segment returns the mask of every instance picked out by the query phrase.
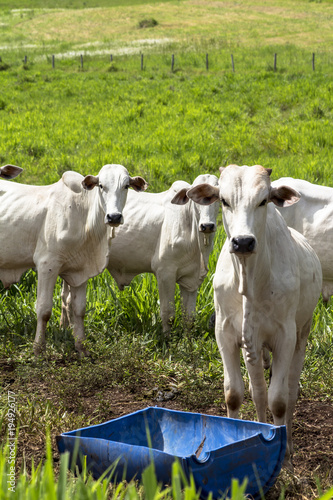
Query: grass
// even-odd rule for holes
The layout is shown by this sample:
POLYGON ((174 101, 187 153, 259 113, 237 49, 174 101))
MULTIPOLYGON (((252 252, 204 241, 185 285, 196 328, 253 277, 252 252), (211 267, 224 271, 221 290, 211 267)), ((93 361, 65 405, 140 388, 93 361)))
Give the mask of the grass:
POLYGON ((95 67, 88 61, 84 72, 78 67, 52 70, 51 66, 32 64, 29 70, 14 67, 0 73, 1 89, 0 162, 17 164, 25 169, 19 180, 25 182, 43 184, 56 182, 65 170, 76 170, 83 174, 96 173, 104 163, 123 163, 132 174, 139 173, 149 181, 151 191, 165 190, 176 178, 191 181, 205 169, 217 174, 219 166, 234 163, 260 164, 273 169, 273 178, 288 175, 305 178, 313 182, 331 185, 332 145, 331 123, 333 112, 331 101, 332 85, 326 72, 308 72, 275 73, 269 70, 253 67, 246 74, 190 68, 199 56, 195 53, 188 56, 182 56, 177 63, 182 68, 172 73, 161 55, 158 65, 140 72, 136 58, 128 56, 119 63, 118 71, 109 72, 107 62, 95 67))
MULTIPOLYGON (((0 164, 12 163, 24 167, 24 172, 16 181, 32 184, 47 184, 57 181, 65 170, 75 170, 85 174, 98 172, 104 163, 123 163, 133 175, 144 175, 152 192, 164 190, 176 179, 192 180, 205 171, 217 174, 219 166, 233 163, 262 165, 273 169, 272 179, 289 175, 332 186, 332 62, 331 39, 332 1, 319 2, 280 0, 271 5, 257 0, 245 0, 239 4, 195 1, 143 2, 64 1, 52 4, 53 11, 42 10, 49 4, 35 0, 27 11, 13 12, 11 8, 24 8, 25 2, 0 1, 2 43, 0 73, 0 164), (138 29, 138 23, 148 19, 157 20, 154 27, 138 29), (144 71, 140 69, 140 52, 144 52, 144 71), (316 54, 316 70, 312 71, 312 52, 316 54), (273 70, 273 53, 277 53, 277 71, 273 70), (161 44, 150 45, 147 40, 164 40, 161 44), (175 55, 175 68, 171 71, 171 53, 175 55), (235 72, 231 68, 231 52, 234 56, 235 72), (52 54, 56 54, 55 66, 52 70, 52 54), (209 52, 209 71, 204 65, 209 52), (79 60, 81 52, 84 56, 83 68, 79 60), (106 53, 89 55, 89 50, 106 53)), ((54 294, 53 315, 48 328, 47 357, 37 361, 32 357, 32 343, 36 326, 35 306, 36 278, 34 271, 28 271, 19 284, 8 291, 0 289, 0 357, 2 388, 1 404, 2 437, 6 434, 7 389, 13 390, 19 399, 17 418, 19 429, 18 447, 21 463, 24 448, 30 450, 26 460, 27 473, 23 482, 36 476, 30 462, 33 456, 41 461, 39 475, 45 462, 46 427, 53 436, 60 432, 100 422, 118 415, 117 404, 125 411, 132 398, 141 398, 136 404, 143 406, 174 391, 183 409, 225 412, 222 390, 223 369, 212 331, 207 327, 213 307, 212 278, 224 235, 220 227, 210 265, 210 272, 200 290, 197 303, 198 317, 192 332, 182 324, 178 291, 176 298, 177 314, 172 336, 168 344, 162 337, 156 281, 153 276, 139 276, 123 293, 119 292, 107 271, 89 282, 86 320, 87 344, 93 358, 79 361, 73 352, 72 332, 59 329, 60 309, 60 279, 54 294), (115 405, 114 391, 120 391, 129 396, 115 405), (34 452, 26 445, 33 442, 34 452)), ((332 301, 326 306, 320 301, 315 312, 301 381, 303 398, 326 402, 332 401, 332 334, 333 328, 332 301)), ((284 473, 278 494, 287 498, 314 498, 333 485, 327 469, 306 471, 306 490, 284 473)), ((241 416, 253 419, 254 409, 247 393, 241 416)), ((54 461, 55 476, 60 479, 64 466, 54 461)))
MULTIPOLYGON (((207 46, 221 50, 227 50, 245 47, 257 48, 265 46, 282 48, 284 46, 296 47, 313 52, 331 52, 332 33, 331 26, 333 7, 332 1, 313 2, 306 0, 281 0, 269 5, 261 0, 245 0, 240 3, 225 3, 205 1, 175 0, 160 2, 154 1, 113 1, 77 0, 47 3, 36 0, 29 2, 30 9, 20 11, 12 10, 16 2, 0 1, 0 18, 2 33, 2 51, 6 52, 14 47, 30 52, 37 49, 44 54, 52 50, 56 53, 79 47, 88 49, 83 45, 97 43, 111 50, 117 49, 118 45, 127 45, 131 42, 144 38, 168 40, 192 48, 207 46), (137 27, 139 22, 147 18, 153 18, 159 24, 142 30, 137 27)), ((23 5, 16 0, 17 8, 23 5)))
MULTIPOLYGON (((188 480, 185 476, 178 462, 174 463, 172 467, 172 483, 168 488, 164 488, 157 481, 153 462, 143 471, 140 487, 133 481, 128 484, 121 482, 115 486, 110 482, 113 476, 113 466, 95 482, 88 472, 86 462, 83 462, 83 469, 80 473, 71 466, 68 452, 61 456, 59 477, 56 479, 53 472, 53 461, 49 436, 47 440, 46 453, 47 457, 44 464, 40 464, 32 470, 31 478, 28 477, 25 469, 20 473, 16 487, 8 486, 16 482, 3 480, 0 486, 0 496, 5 500, 10 499, 33 498, 37 500, 45 498, 66 500, 71 499, 78 500, 84 498, 88 500, 102 500, 112 499, 139 500, 143 498, 150 500, 166 499, 171 498, 175 500, 199 500, 201 494, 196 489, 193 477, 188 480), (71 467, 71 473, 66 472, 71 467)), ((230 500, 243 500, 247 481, 241 484, 236 480, 232 480, 230 500)), ((8 465, 9 455, 8 449, 4 448, 4 450, 0 450, 0 470, 4 479, 11 478, 10 469, 8 465)))

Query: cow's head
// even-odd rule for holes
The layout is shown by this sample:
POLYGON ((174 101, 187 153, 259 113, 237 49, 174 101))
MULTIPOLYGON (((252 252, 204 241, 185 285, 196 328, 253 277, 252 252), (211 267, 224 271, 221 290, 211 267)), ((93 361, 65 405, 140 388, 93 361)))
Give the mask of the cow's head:
MULTIPOLYGON (((219 208, 218 204, 199 204, 198 206, 199 210, 198 215, 199 220, 198 224, 198 228, 200 232, 207 234, 215 232, 217 227, 216 222, 217 217, 219 208)), ((185 186, 178 190, 175 195, 171 201, 171 203, 175 204, 182 205, 186 204, 190 199, 187 195, 190 189, 203 184, 206 184, 212 187, 218 187, 218 178, 214 175, 208 174, 204 174, 198 176, 193 182, 192 186, 185 186)))
POLYGON ((98 186, 100 199, 105 215, 105 223, 111 226, 116 227, 123 223, 123 217, 122 212, 126 202, 128 189, 130 186, 137 191, 141 191, 147 189, 147 182, 141 177, 131 177, 124 166, 115 164, 108 164, 103 166, 98 175, 98 176, 87 175, 82 182, 84 189, 91 190, 98 186))
POLYGON ((267 203, 272 202, 279 206, 290 206, 299 200, 300 194, 293 189, 286 186, 272 189, 270 179, 271 170, 258 165, 252 167, 244 166, 230 165, 220 169, 221 174, 218 187, 207 184, 203 184, 193 187, 187 192, 187 196, 199 204, 208 205, 220 200, 222 204, 224 226, 230 243, 229 251, 239 256, 246 257, 256 252, 259 235, 265 231, 267 212, 267 203))
POLYGON ((0 167, 0 177, 8 180, 16 177, 24 170, 20 167, 8 164, 2 167, 0 167))

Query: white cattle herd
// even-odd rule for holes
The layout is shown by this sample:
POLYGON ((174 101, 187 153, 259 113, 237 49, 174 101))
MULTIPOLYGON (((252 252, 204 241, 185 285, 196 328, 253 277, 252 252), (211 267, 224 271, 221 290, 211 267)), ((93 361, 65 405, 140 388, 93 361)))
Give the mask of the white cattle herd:
POLYGON ((0 220, 0 278, 5 288, 19 280, 23 272, 34 267, 38 275, 37 300, 37 328, 33 350, 37 356, 45 348, 45 331, 52 309, 53 290, 58 276, 63 278, 63 300, 62 323, 72 322, 76 348, 81 355, 86 354, 83 322, 85 313, 87 280, 107 268, 121 290, 138 274, 149 272, 156 275, 160 297, 160 310, 163 332, 169 334, 175 312, 174 299, 176 282, 180 289, 183 310, 187 319, 193 319, 198 288, 207 274, 209 256, 213 247, 220 201, 222 206, 223 223, 227 237, 219 257, 213 282, 216 317, 215 333, 224 367, 224 387, 228 416, 237 418, 244 394, 244 383, 241 375, 240 354, 242 350, 250 381, 250 389, 259 421, 266 421, 266 407, 271 410, 276 425, 286 424, 288 440, 286 464, 292 452, 292 420, 312 317, 321 291, 326 302, 333 293, 333 189, 290 178, 284 178, 271 182, 271 170, 258 165, 252 167, 232 165, 220 169, 220 178, 209 174, 199 175, 191 185, 184 181, 175 181, 167 191, 159 193, 144 193, 148 183, 141 177, 130 177, 126 168, 120 165, 104 165, 97 177, 90 175, 85 177, 75 172, 65 172, 57 183, 47 186, 31 186, 8 181, 23 171, 18 167, 7 165, 0 168, 0 177, 7 180, 0 182, 1 207, 0 220), (271 380, 267 391, 264 373, 263 354, 271 352, 271 380), (130 186, 137 192, 127 191, 130 186))

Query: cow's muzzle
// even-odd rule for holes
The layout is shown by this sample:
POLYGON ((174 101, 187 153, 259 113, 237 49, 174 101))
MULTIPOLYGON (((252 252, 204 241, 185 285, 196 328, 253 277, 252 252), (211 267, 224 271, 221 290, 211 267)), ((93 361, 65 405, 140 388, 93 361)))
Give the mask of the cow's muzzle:
POLYGON ((201 232, 210 233, 215 232, 216 228, 214 223, 205 223, 201 224, 200 223, 199 230, 201 232))
POLYGON ((240 237, 235 237, 231 239, 230 249, 230 253, 240 254, 244 256, 244 255, 248 255, 252 254, 255 250, 256 246, 256 241, 254 237, 250 236, 243 237, 239 236, 240 237))
POLYGON ((106 215, 105 222, 111 226, 117 226, 121 224, 122 224, 123 220, 122 214, 118 212, 110 214, 108 214, 106 215))

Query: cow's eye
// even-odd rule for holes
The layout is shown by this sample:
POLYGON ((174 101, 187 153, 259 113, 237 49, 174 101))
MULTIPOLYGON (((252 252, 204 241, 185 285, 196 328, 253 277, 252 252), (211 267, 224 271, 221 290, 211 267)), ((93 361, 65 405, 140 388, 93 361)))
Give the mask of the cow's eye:
POLYGON ((99 184, 99 188, 102 190, 103 189, 103 185, 101 184, 99 184))
POLYGON ((231 207, 230 206, 223 197, 221 200, 223 206, 227 207, 231 207))
POLYGON ((265 206, 267 202, 267 199, 265 199, 258 205, 261 206, 265 206))
POLYGON ((129 189, 130 186, 128 185, 130 184, 126 185, 125 184, 124 189, 129 189))

